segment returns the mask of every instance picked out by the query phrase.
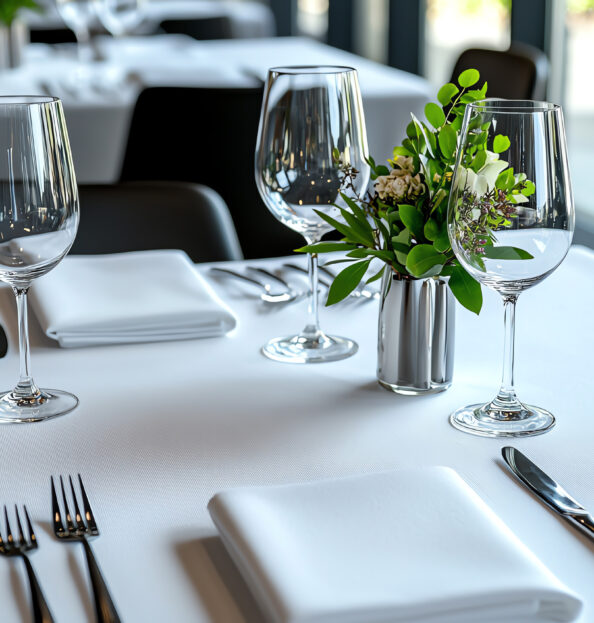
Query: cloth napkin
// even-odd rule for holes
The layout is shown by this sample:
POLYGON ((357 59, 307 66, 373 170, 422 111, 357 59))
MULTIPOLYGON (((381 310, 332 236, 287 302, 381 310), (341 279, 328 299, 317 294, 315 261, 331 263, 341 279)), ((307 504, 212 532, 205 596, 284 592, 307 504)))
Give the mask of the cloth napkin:
POLYGON ((215 495, 209 503, 208 509, 225 545, 264 610, 275 623, 522 623, 574 621, 581 609, 581 601, 557 580, 503 523, 455 471, 444 467, 429 467, 305 484, 230 490, 215 495))
POLYGON ((75 347, 106 344, 175 340, 221 336, 235 328, 236 320, 231 312, 216 296, 184 252, 173 250, 160 250, 89 256, 68 256, 56 268, 34 282, 30 292, 31 305, 45 333, 64 347, 75 347))

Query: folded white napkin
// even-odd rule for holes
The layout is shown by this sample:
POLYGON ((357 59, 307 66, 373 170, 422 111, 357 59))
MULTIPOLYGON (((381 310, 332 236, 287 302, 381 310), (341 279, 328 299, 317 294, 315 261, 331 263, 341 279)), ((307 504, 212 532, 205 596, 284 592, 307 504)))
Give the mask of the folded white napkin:
POLYGON ((186 253, 174 250, 159 250, 92 256, 68 256, 56 268, 34 282, 30 292, 31 305, 43 329, 48 336, 59 341, 60 346, 71 347, 105 344, 176 340, 220 336, 232 330, 237 321, 231 312, 216 296, 210 287, 198 273, 186 253))
POLYGON ((229 490, 212 497, 208 509, 226 547, 270 619, 279 623, 520 623, 574 621, 581 609, 581 601, 556 579, 453 470, 443 467, 430 467, 305 484, 229 490))

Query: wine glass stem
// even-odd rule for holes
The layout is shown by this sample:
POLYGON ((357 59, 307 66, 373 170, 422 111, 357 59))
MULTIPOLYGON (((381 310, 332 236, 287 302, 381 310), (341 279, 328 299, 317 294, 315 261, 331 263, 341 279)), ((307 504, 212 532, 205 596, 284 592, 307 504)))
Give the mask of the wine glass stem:
POLYGON ((27 295, 29 287, 13 287, 16 299, 18 318, 19 348, 20 367, 19 382, 12 392, 20 398, 28 398, 33 397, 39 394, 39 390, 35 384, 30 373, 30 353, 28 328, 27 295))
POLYGON ((80 26, 75 30, 75 35, 77 42, 77 51, 79 63, 83 65, 91 62, 93 58, 93 52, 91 44, 90 31, 86 26, 80 26))
POLYGON ((320 334, 318 307, 318 253, 308 253, 308 272, 310 281, 309 304, 308 308, 309 318, 308 323, 302 332, 308 336, 314 336, 320 334))
POLYGON ((515 347, 515 309, 518 295, 514 294, 512 295, 504 295, 503 299, 504 303, 504 345, 503 368, 501 386, 497 396, 492 404, 505 411, 518 411, 523 408, 517 397, 514 387, 514 369, 515 347))

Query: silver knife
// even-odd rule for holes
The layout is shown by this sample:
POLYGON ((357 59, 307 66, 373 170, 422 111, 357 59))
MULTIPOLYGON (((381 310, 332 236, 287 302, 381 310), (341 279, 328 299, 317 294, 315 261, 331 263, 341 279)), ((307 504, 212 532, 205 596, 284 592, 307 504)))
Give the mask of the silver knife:
POLYGON ((560 485, 551 478, 516 448, 508 446, 502 448, 502 456, 511 470, 519 479, 524 484, 551 508, 559 514, 572 525, 594 540, 594 517, 580 504, 560 485))

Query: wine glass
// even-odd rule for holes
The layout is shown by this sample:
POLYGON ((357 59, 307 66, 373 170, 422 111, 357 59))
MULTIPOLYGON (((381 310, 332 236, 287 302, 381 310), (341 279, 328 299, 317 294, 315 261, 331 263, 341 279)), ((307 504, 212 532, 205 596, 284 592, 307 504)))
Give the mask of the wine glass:
POLYGON ((94 0, 96 12, 102 24, 113 37, 121 37, 131 32, 142 20, 142 10, 146 0, 94 0))
POLYGON ((42 420, 69 412, 77 406, 79 400, 73 395, 64 391, 39 389, 31 376, 27 316, 27 293, 33 279, 42 276, 56 266, 70 249, 76 234, 79 218, 78 194, 68 138, 61 102, 57 98, 36 96, 0 96, 0 280, 10 284, 15 294, 17 303, 20 358, 20 378, 14 389, 0 394, 0 421, 27 422, 42 420))
POLYGON ((563 115, 560 106, 544 102, 493 99, 470 103, 466 109, 450 196, 448 216, 448 230, 453 251, 463 267, 477 280, 500 294, 504 302, 505 330, 503 371, 500 392, 491 402, 464 407, 451 414, 450 421, 458 429, 478 435, 496 437, 526 436, 544 433, 555 425, 554 415, 542 408, 523 404, 518 398, 514 386, 514 338, 515 304, 520 293, 540 282, 559 266, 569 250, 574 228, 574 208, 568 166, 563 115))
POLYGON ((95 55, 91 45, 90 27, 95 17, 95 10, 92 0, 55 0, 57 10, 60 16, 65 23, 73 32, 76 38, 77 44, 77 51, 80 65, 79 72, 81 72, 83 66, 89 63, 93 60, 95 55))
MULTIPOLYGON (((278 67, 269 70, 260 120, 256 152, 255 174, 257 186, 266 205, 275 217, 288 227, 302 234, 309 245, 318 242, 332 227, 317 214, 315 210, 328 214, 339 213, 334 204, 343 205, 342 192, 352 197, 364 193, 369 181, 370 168, 366 161, 368 153, 364 117, 356 70, 348 67, 320 66, 278 67)), ((309 321, 300 334, 272 339, 262 349, 266 356, 277 361, 293 363, 310 363, 340 360, 354 354, 359 346, 348 338, 327 335, 320 329, 318 317, 318 271, 317 254, 309 254, 309 321)))

